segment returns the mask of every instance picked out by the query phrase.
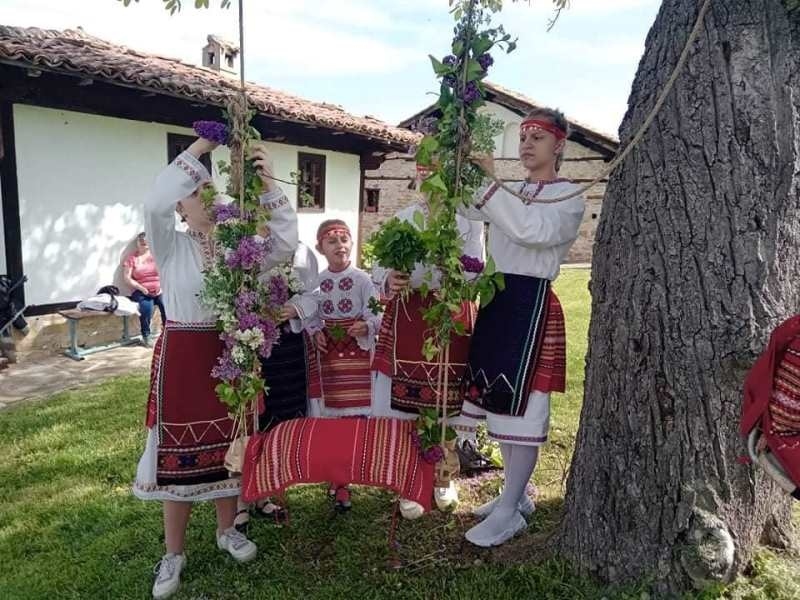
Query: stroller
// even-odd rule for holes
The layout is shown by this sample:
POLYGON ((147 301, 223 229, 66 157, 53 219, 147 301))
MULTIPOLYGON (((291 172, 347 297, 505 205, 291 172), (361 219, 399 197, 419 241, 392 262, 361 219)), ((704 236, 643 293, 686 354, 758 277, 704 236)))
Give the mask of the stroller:
POLYGON ((11 326, 19 330, 23 330, 27 328, 27 323, 22 315, 26 307, 18 303, 13 297, 13 292, 27 281, 27 277, 23 276, 15 282, 7 275, 0 275, 0 335, 4 335, 11 326))
POLYGON ((785 321, 773 331, 768 346, 750 370, 745 380, 743 409, 740 424, 740 433, 747 438, 748 453, 751 460, 765 471, 784 491, 795 499, 800 500, 800 314, 785 321))

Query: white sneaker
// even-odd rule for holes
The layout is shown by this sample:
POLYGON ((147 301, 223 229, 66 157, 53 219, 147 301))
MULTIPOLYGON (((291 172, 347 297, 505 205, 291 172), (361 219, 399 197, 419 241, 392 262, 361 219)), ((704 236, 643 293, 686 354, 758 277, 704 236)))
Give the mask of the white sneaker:
POLYGON ((489 547, 501 545, 512 538, 519 533, 527 528, 527 522, 518 511, 514 511, 513 516, 497 530, 494 529, 494 524, 490 524, 491 518, 483 521, 466 532, 465 537, 470 543, 480 547, 489 547))
POLYGON ((243 563, 252 560, 257 555, 257 546, 244 535, 233 527, 230 527, 221 534, 217 534, 217 545, 219 549, 227 551, 237 562, 243 563))
POLYGON ((186 563, 186 558, 185 554, 180 554, 168 553, 156 564, 154 571, 156 578, 152 590, 152 595, 155 600, 165 599, 173 595, 179 589, 181 572, 186 563))
MULTIPOLYGON (((472 513, 475 517, 481 518, 485 518, 491 513, 499 499, 499 496, 492 500, 474 509, 472 513)), ((525 517, 530 516, 535 510, 535 505, 525 493, 518 503, 518 511, 525 517)))
POLYGON ((448 487, 443 488, 439 487, 434 487, 434 497, 437 507, 442 511, 453 509, 458 505, 459 501, 458 491, 456 487, 455 482, 451 480, 448 487))
POLYGON ((402 517, 408 520, 413 520, 419 518, 424 514, 424 509, 420 503, 402 498, 399 501, 399 509, 402 517))

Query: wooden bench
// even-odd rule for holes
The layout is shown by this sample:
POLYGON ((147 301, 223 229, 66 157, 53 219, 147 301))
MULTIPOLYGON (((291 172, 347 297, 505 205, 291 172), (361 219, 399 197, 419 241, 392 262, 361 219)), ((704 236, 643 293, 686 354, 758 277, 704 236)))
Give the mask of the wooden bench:
POLYGON ((94 311, 74 309, 66 309, 58 313, 68 321, 69 333, 69 347, 64 351, 65 355, 77 361, 84 360, 85 356, 95 353, 141 342, 141 335, 130 337, 128 315, 121 315, 100 311, 94 311), (102 345, 82 348, 78 346, 78 321, 89 318, 108 318, 111 317, 122 317, 122 337, 117 341, 102 345))

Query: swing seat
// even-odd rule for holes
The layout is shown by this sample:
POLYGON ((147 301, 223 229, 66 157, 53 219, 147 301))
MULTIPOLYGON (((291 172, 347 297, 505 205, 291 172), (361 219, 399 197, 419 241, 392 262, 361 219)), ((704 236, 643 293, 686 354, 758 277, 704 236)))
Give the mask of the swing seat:
POLYGON ((411 433, 417 428, 413 421, 385 418, 346 417, 333 419, 317 418, 299 418, 283 422, 266 432, 261 432, 251 436, 246 452, 242 475, 242 497, 245 502, 252 502, 272 496, 282 496, 288 487, 299 484, 327 483, 336 487, 349 484, 372 486, 392 490, 402 498, 417 502, 428 512, 431 508, 434 480, 434 465, 424 461, 418 449, 413 445, 411 433))

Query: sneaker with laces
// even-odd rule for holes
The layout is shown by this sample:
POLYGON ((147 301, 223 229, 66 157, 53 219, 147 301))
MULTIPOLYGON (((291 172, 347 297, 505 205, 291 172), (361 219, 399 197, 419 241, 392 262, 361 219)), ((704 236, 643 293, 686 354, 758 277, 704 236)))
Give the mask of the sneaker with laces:
POLYGON ((458 491, 455 484, 455 481, 451 480, 449 483, 448 487, 434 487, 434 499, 439 510, 444 511, 454 509, 458 505, 459 501, 458 491))
POLYGON ((180 554, 168 553, 155 565, 154 570, 156 577, 152 590, 152 595, 155 600, 160 600, 165 599, 173 595, 179 589, 181 572, 186 563, 186 558, 185 554, 180 554))
POLYGON ((219 549, 227 551, 237 562, 243 563, 254 559, 257 553, 257 546, 234 527, 230 527, 220 534, 217 534, 217 545, 219 549))

